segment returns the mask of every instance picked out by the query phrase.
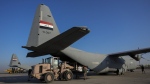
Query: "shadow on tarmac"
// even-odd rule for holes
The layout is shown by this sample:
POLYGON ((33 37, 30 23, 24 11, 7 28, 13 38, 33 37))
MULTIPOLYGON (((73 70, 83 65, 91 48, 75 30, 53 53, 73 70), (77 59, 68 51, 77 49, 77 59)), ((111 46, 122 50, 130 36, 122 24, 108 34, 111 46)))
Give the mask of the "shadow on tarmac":
MULTIPOLYGON (((44 83, 39 80, 35 78, 31 78, 29 82, 28 80, 28 76, 27 75, 23 75, 15 76, 12 75, 8 76, 1 76, 0 78, 0 82, 5 83, 44 83)), ((116 76, 116 74, 114 73, 98 74, 94 72, 89 72, 87 75, 87 79, 89 79, 88 75, 89 76, 116 76)), ((77 79, 75 73, 74 76, 73 80, 84 80, 83 74, 78 74, 79 76, 77 79)), ((59 81, 61 80, 57 80, 55 81, 59 81)))
POLYGON ((109 72, 105 73, 100 73, 98 74, 92 71, 93 72, 90 72, 86 75, 89 76, 117 76, 116 73, 109 72))
POLYGON ((7 83, 41 83, 41 81, 37 80, 38 79, 32 78, 29 82, 28 80, 28 76, 9 76, 5 77, 0 77, 0 82, 7 83))

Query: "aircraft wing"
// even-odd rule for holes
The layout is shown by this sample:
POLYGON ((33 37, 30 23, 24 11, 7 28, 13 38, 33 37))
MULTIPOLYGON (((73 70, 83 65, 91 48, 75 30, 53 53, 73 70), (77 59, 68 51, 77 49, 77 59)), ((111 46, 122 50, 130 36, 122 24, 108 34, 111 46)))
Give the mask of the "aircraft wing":
POLYGON ((143 53, 147 53, 150 52, 150 48, 144 48, 142 49, 133 50, 122 52, 116 53, 108 54, 108 56, 115 57, 123 56, 127 56, 127 55, 132 57, 133 58, 138 61, 135 57, 135 55, 143 53))
POLYGON ((48 54, 59 52, 59 51, 64 49, 69 46, 76 41, 82 37, 90 32, 86 27, 74 27, 70 29, 59 35, 44 43, 36 47, 22 47, 24 48, 28 48, 26 49, 31 50, 35 51, 33 52, 28 53, 27 57, 35 57, 43 55, 45 55, 46 52, 46 54, 50 53, 48 54), (39 52, 40 50, 40 54, 39 52))

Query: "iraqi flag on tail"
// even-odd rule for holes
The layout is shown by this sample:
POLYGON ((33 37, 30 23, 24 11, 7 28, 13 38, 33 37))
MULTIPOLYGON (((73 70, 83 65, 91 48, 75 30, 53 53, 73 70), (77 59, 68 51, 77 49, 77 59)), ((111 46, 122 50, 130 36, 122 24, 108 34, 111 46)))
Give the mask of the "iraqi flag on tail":
POLYGON ((11 59, 14 61, 17 61, 17 59, 15 58, 11 59))
POLYGON ((39 22, 40 27, 49 28, 53 29, 53 24, 52 23, 41 20, 40 19, 40 24, 39 22))

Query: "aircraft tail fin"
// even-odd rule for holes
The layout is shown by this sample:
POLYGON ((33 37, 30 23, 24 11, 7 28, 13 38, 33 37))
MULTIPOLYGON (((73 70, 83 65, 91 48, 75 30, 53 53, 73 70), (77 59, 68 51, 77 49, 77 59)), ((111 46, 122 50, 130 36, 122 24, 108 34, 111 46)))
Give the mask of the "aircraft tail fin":
POLYGON ((59 31, 56 24, 54 19, 50 10, 46 5, 40 4, 37 9, 34 17, 32 26, 30 32, 30 33, 26 47, 36 47, 42 44, 56 36, 59 35, 59 31))
POLYGON ((21 63, 19 61, 18 56, 17 58, 16 54, 12 54, 12 55, 9 66, 12 67, 17 67, 21 65, 21 63))

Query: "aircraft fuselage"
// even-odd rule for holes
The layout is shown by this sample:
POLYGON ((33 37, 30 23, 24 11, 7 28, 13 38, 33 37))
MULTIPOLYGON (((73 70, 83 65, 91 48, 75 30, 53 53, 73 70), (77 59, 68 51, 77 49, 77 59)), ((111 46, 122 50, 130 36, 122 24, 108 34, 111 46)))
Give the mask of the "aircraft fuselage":
POLYGON ((125 71, 128 69, 135 69, 137 67, 136 62, 135 60, 130 60, 133 58, 129 57, 109 57, 108 55, 98 54, 91 53, 79 50, 71 47, 67 47, 67 48, 61 51, 63 53, 72 59, 78 62, 83 65, 88 66, 89 69, 93 70, 98 73, 104 73, 118 69, 125 69, 125 71))

